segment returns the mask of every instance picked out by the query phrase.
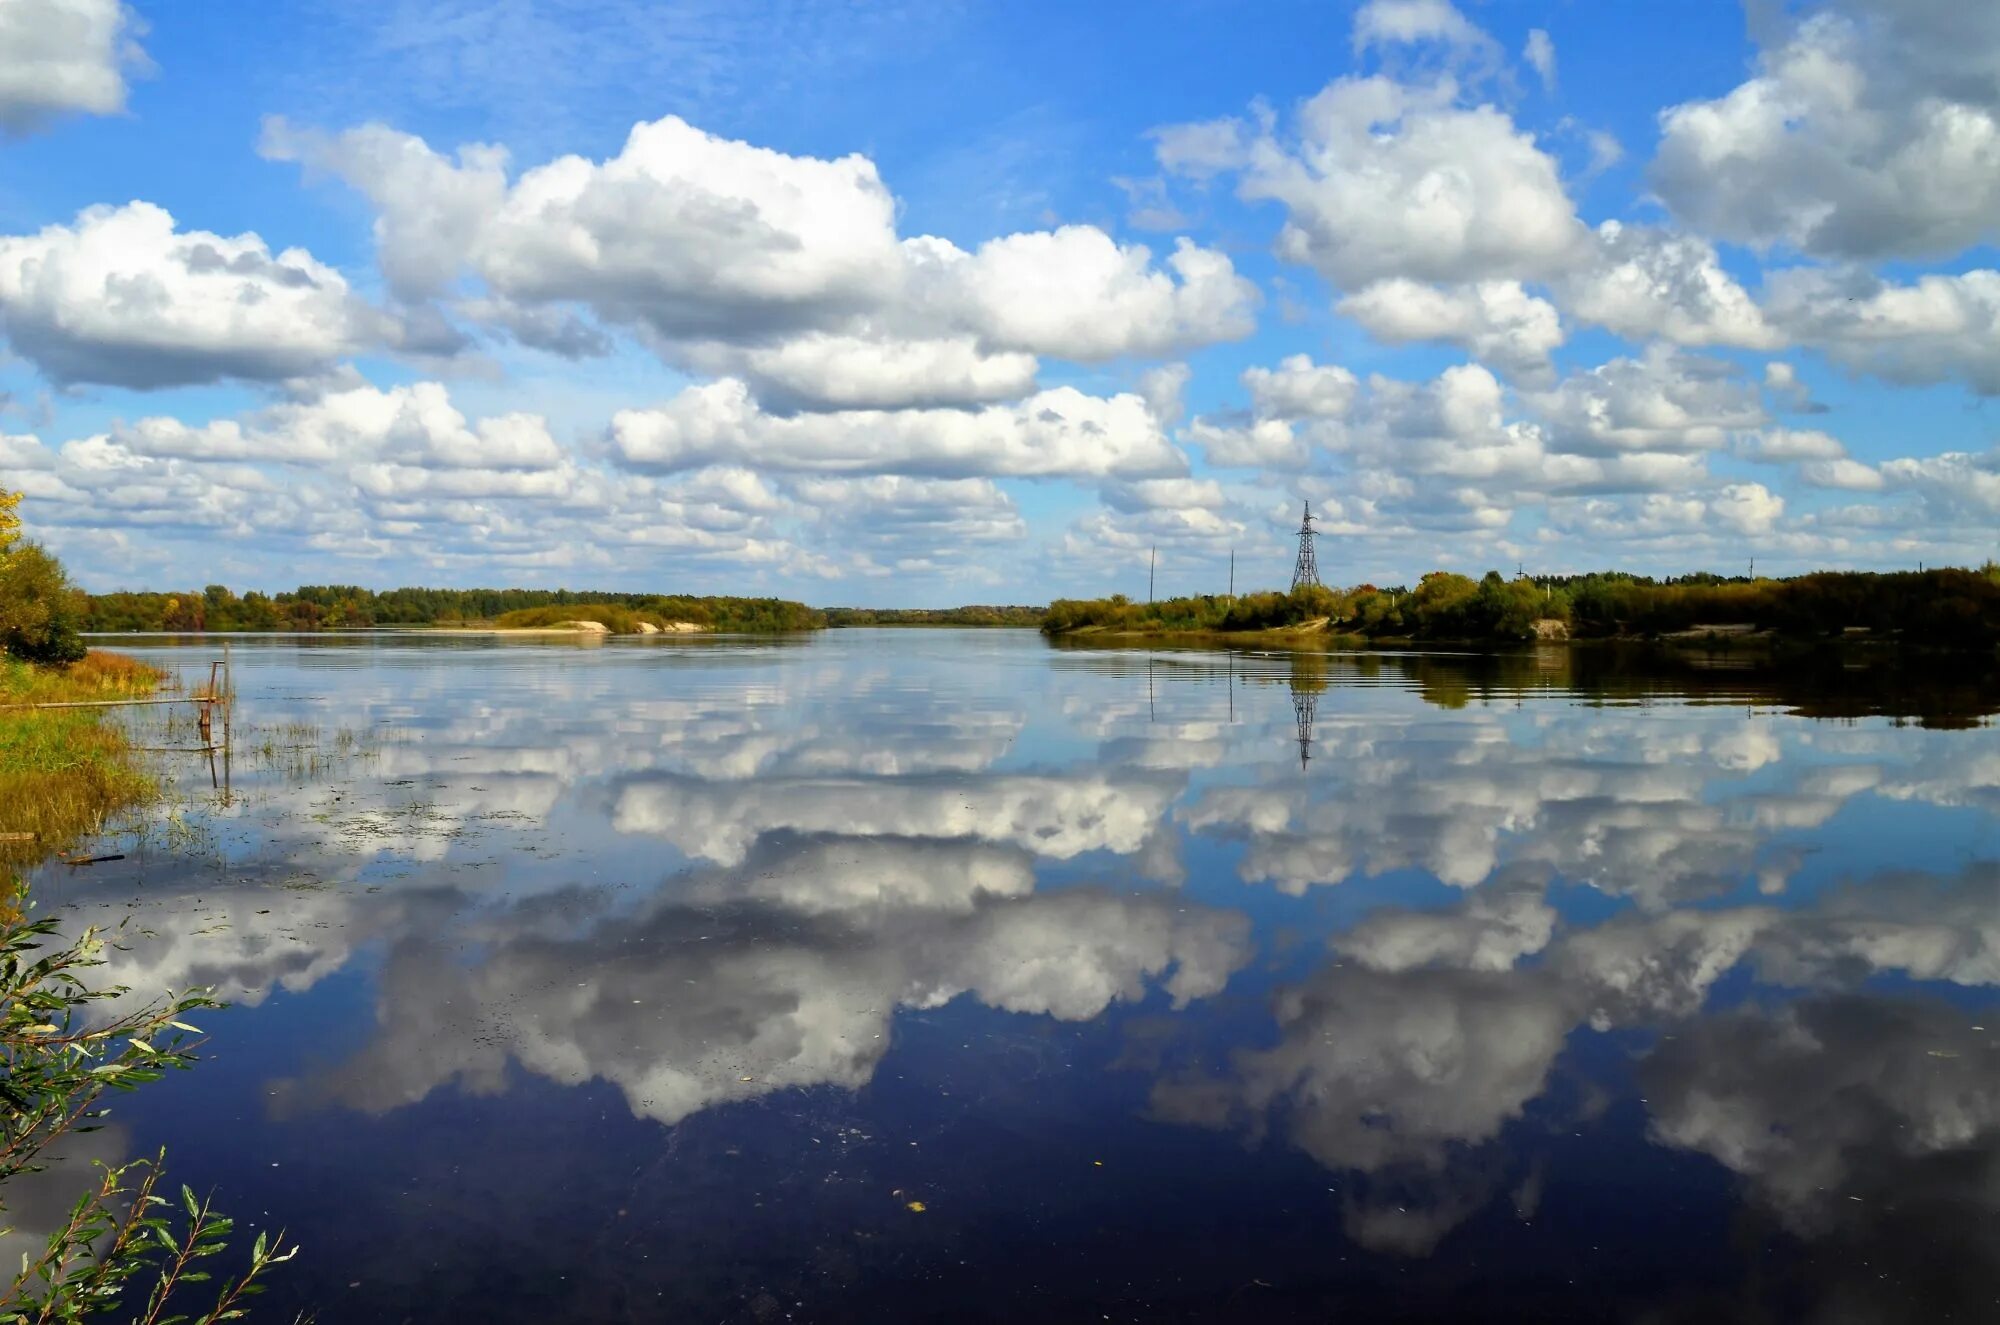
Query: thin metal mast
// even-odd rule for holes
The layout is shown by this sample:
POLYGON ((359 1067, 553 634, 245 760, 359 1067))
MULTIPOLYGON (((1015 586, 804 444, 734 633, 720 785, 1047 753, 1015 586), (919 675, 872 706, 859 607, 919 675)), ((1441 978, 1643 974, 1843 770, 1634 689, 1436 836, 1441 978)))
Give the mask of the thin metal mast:
POLYGON ((1157 550, 1156 546, 1151 549, 1149 561, 1149 605, 1155 601, 1154 593, 1155 575, 1157 556, 1157 550))
POLYGON ((1294 591, 1305 585, 1317 586, 1321 584, 1317 567, 1312 518, 1308 501, 1305 505, 1301 524, 1298 535, 1298 549, 1292 585, 1294 591))

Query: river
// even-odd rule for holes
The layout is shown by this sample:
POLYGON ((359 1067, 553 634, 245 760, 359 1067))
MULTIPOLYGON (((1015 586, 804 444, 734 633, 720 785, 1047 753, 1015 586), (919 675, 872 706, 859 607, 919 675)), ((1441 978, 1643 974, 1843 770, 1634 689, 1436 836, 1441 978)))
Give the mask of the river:
MULTIPOLYGON (((847 630, 799 640, 718 639, 570 644, 409 635, 238 638, 230 651, 238 698, 228 767, 170 755, 177 790, 118 862, 36 872, 39 906, 127 927, 110 973, 134 994, 209 984, 233 1006, 205 1017, 207 1062, 126 1099, 68 1162, 169 1151, 169 1169, 254 1228, 285 1227, 305 1248, 255 1307, 258 1320, 313 1308, 321 1321, 1991 1320, 2000 1317, 2000 755, 1991 685, 1595 661, 1561 647, 1512 656, 1054 649, 1031 631, 847 630)), ((123 647, 204 678, 217 640, 123 647)))

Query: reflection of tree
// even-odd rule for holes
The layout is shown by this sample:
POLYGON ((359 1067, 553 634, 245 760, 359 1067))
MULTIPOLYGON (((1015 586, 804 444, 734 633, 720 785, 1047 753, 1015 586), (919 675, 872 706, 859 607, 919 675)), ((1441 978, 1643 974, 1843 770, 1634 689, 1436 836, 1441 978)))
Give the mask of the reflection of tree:
MULTIPOLYGON (((2000 713, 2000 662, 1986 656, 1889 651, 1849 654, 1836 649, 1740 649, 1715 652, 1604 642, 1478 652, 1401 653, 1293 651, 1294 686, 1320 692, 1345 685, 1369 685, 1399 675, 1430 704, 1459 710, 1475 699, 1488 702, 1565 694, 1612 702, 1668 699, 1778 707, 1809 717, 1884 716, 1909 719, 1926 728, 1965 728, 2000 713)), ((1066 653, 1098 656, 1115 668, 1116 647, 1077 641, 1054 641, 1052 646, 1066 653)), ((1162 669, 1161 685, 1199 676, 1198 669, 1183 666, 1178 674, 1162 669)))

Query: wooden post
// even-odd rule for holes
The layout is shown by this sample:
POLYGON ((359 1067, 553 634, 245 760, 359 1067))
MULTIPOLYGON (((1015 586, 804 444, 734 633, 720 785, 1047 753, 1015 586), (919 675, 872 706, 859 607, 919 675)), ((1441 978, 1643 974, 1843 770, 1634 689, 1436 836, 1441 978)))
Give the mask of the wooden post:
POLYGON ((223 646, 223 671, 226 696, 223 712, 223 768, 222 787, 225 805, 230 803, 232 789, 231 778, 232 720, 234 699, 233 666, 229 642, 225 639, 223 646))
POLYGON ((204 746, 213 745, 212 722, 212 711, 218 684, 219 662, 212 660, 210 681, 207 693, 200 706, 198 717, 198 730, 204 746))

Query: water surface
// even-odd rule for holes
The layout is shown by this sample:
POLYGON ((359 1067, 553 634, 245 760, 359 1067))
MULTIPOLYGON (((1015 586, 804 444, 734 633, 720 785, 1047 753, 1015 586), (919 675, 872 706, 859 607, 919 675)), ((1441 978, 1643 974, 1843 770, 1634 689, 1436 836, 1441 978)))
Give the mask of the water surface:
MULTIPOLYGON (((549 1321, 1248 1320, 1984 1321, 2000 1318, 2000 753, 1988 674, 1676 666, 1556 649, 1509 657, 1056 650, 1030 632, 836 631, 806 640, 656 641, 595 647, 391 636, 236 641, 237 747, 226 768, 177 762, 180 794, 122 862, 37 875, 40 904, 130 926, 114 972, 135 994, 210 983, 234 1006, 208 1018, 210 1061, 129 1101, 86 1149, 106 1159, 170 1147, 170 1169, 258 1227, 285 1225, 306 1249, 257 1308, 268 1319, 549 1321)), ((216 643, 134 649, 204 675, 216 643)))

